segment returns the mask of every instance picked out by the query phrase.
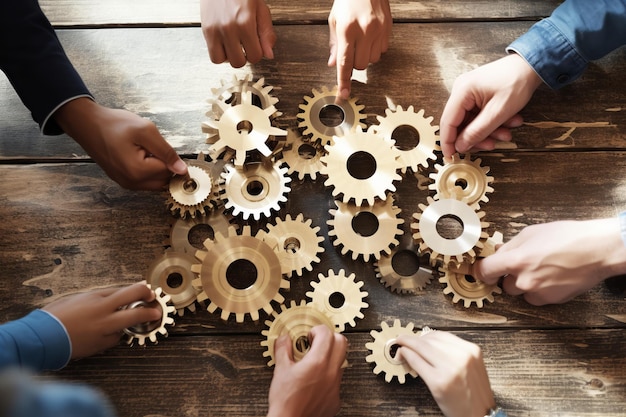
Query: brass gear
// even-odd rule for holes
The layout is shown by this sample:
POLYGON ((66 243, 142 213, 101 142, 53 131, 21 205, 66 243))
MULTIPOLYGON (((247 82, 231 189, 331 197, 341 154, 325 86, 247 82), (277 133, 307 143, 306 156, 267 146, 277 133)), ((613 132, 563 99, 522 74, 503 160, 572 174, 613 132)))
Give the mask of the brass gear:
POLYGON ((493 181, 493 177, 487 175, 489 168, 481 166, 481 159, 478 158, 472 161, 469 154, 464 158, 458 154, 453 154, 450 160, 444 161, 443 165, 435 164, 436 173, 430 173, 430 178, 435 181, 429 185, 429 189, 435 191, 434 199, 446 199, 450 198, 459 200, 464 202, 471 206, 489 201, 487 194, 495 191, 489 184, 493 181))
POLYGON ((274 354, 274 346, 276 339, 285 334, 289 335, 292 345, 293 357, 296 362, 302 359, 308 351, 308 335, 311 329, 318 325, 324 325, 332 330, 336 330, 330 318, 314 306, 302 300, 299 305, 293 300, 288 308, 284 306, 280 307, 273 313, 274 319, 265 321, 265 325, 269 327, 261 332, 266 339, 261 342, 261 346, 266 347, 266 351, 262 352, 264 357, 269 357, 268 366, 272 367, 275 363, 274 354))
POLYGON ((228 235, 216 233, 214 242, 208 239, 203 243, 207 251, 197 251, 196 256, 202 263, 192 265, 191 270, 200 276, 192 282, 195 287, 201 290, 197 298, 199 302, 210 300, 207 310, 212 313, 220 307, 222 320, 228 321, 230 314, 234 314, 237 322, 243 322, 247 313, 253 321, 259 320, 259 311, 263 310, 269 315, 272 311, 271 301, 281 303, 285 300, 278 290, 289 288, 289 282, 283 278, 278 258, 272 247, 251 234, 250 226, 244 226, 240 236, 234 227, 230 227, 228 235))
POLYGON ((290 278, 294 271, 298 276, 302 276, 303 270, 312 271, 312 264, 321 262, 318 254, 325 250, 320 244, 325 239, 317 233, 320 231, 320 226, 312 227, 312 219, 305 220, 303 214, 299 213, 294 220, 288 213, 285 219, 275 218, 275 225, 269 224, 267 232, 262 230, 257 233, 257 237, 263 240, 270 245, 275 244, 275 250, 280 262, 282 273, 290 278))
POLYGON ((333 187, 332 194, 336 197, 341 194, 343 195, 342 201, 346 203, 353 199, 358 206, 365 203, 373 205, 377 197, 382 200, 386 199, 386 191, 395 191, 394 181, 398 181, 403 178, 396 172, 400 167, 398 159, 400 151, 394 148, 392 140, 388 140, 374 134, 357 129, 353 132, 347 133, 333 144, 325 146, 327 153, 321 158, 322 166, 321 173, 328 176, 324 185, 333 187))
POLYGON ((342 256, 352 251, 352 259, 356 260, 360 254, 367 263, 371 258, 380 259, 382 253, 390 253, 392 247, 399 243, 396 237, 404 233, 400 226, 405 221, 397 215, 402 211, 393 204, 393 198, 389 197, 385 200, 380 200, 371 205, 358 206, 353 203, 343 203, 339 201, 335 201, 337 208, 328 210, 331 217, 327 222, 329 229, 328 235, 334 237, 333 246, 342 246, 341 251, 342 256))
POLYGON ((428 168, 429 160, 435 160, 436 156, 434 152, 441 149, 437 143, 438 139, 437 131, 440 127, 431 125, 433 117, 425 118, 423 108, 416 113, 412 105, 405 110, 399 105, 394 112, 389 108, 385 110, 385 116, 376 116, 379 123, 378 125, 371 125, 368 130, 385 138, 396 142, 395 145, 400 151, 399 159, 401 172, 405 173, 407 169, 411 169, 413 173, 417 173, 420 166, 424 168, 428 168), (412 149, 400 149, 393 135, 396 129, 403 126, 407 126, 416 130, 419 136, 419 141, 412 149))
POLYGON ((184 176, 174 175, 170 181, 169 186, 169 194, 166 203, 168 207, 173 215, 178 215, 182 218, 189 216, 194 217, 198 214, 203 215, 212 209, 212 205, 211 200, 214 187, 213 179, 210 172, 193 161, 187 161, 188 169, 188 175, 184 176))
POLYGON ((368 296, 368 292, 360 290, 363 285, 363 281, 355 281, 356 275, 353 273, 346 277, 345 272, 342 268, 337 274, 330 269, 326 275, 319 273, 318 276, 319 282, 310 282, 313 289, 305 294, 311 299, 310 303, 326 314, 334 324, 336 330, 340 332, 344 331, 347 324, 352 327, 356 326, 355 318, 363 319, 364 315, 362 310, 368 307, 368 303, 363 300, 368 296))
MULTIPOLYGON (((263 109, 271 106, 275 106, 278 102, 278 98, 271 94, 273 87, 265 84, 265 79, 262 77, 253 83, 253 74, 246 74, 240 79, 234 74, 229 82, 221 80, 221 86, 217 88, 212 88, 213 99, 216 99, 233 106, 241 103, 242 92, 250 91, 252 94, 253 102, 263 109)), ((209 100, 212 105, 212 110, 205 115, 215 118, 221 117, 221 107, 214 104, 214 100, 209 100)), ((277 111, 271 115, 272 118, 279 117, 282 113, 277 111)))
POLYGON ((172 225, 170 232, 170 238, 168 242, 173 251, 183 253, 189 254, 193 256, 199 248, 193 245, 190 239, 191 234, 196 230, 206 228, 214 235, 218 232, 226 235, 231 224, 227 216, 222 212, 214 210, 208 214, 194 217, 195 218, 176 219, 172 225))
POLYGON ((307 174, 314 181, 322 168, 321 157, 324 151, 317 142, 308 141, 304 141, 296 129, 288 129, 286 144, 282 152, 282 158, 288 167, 288 174, 297 173, 300 180, 303 180, 307 174))
POLYGON ((426 285, 429 284, 433 277, 433 273, 432 269, 421 265, 420 257, 413 242, 407 245, 397 246, 391 250, 390 255, 384 255, 375 263, 376 275, 382 283, 393 292, 404 294, 415 294, 423 291, 426 285), (404 264, 409 264, 405 267, 399 268, 397 264, 403 259, 405 260, 404 264))
POLYGON ((304 96, 305 104, 298 105, 300 110, 297 116, 299 120, 298 128, 304 128, 303 135, 309 137, 311 141, 319 141, 323 145, 332 143, 334 137, 342 136, 349 132, 354 131, 357 127, 366 128, 364 121, 367 115, 360 113, 364 109, 364 105, 357 105, 357 98, 351 98, 340 103, 335 103, 337 92, 337 85, 331 91, 324 85, 321 92, 315 89, 312 90, 312 97, 304 96), (321 120, 320 116, 323 110, 330 107, 339 110, 342 115, 342 122, 335 126, 328 126, 321 120))
POLYGON ((146 280, 151 286, 162 289, 163 293, 170 296, 171 301, 179 316, 183 315, 186 308, 193 312, 196 310, 195 303, 197 297, 198 291, 192 287, 192 283, 194 276, 191 271, 191 267, 195 262, 195 257, 191 254, 175 252, 171 250, 167 250, 151 263, 146 274, 146 280))
POLYGON ((463 300, 464 308, 469 308, 473 302, 478 308, 482 308, 485 300, 490 302, 494 302, 494 294, 501 294, 502 290, 497 284, 491 285, 475 279, 469 275, 454 272, 440 267, 440 271, 444 274, 439 278, 439 282, 447 285, 443 291, 445 295, 453 294, 453 304, 463 300))
MULTIPOLYGON (((157 344, 157 333, 167 337, 168 333, 166 327, 168 325, 174 325, 174 319, 169 315, 174 313, 176 309, 170 302, 171 297, 163 292, 162 288, 158 287, 154 291, 156 299, 149 303, 142 301, 136 301, 124 307, 124 309, 141 308, 149 307, 154 308, 158 308, 162 314, 160 319, 153 322, 143 323, 124 329, 127 344, 133 345, 136 340, 138 345, 142 346, 146 344, 146 340, 150 340, 153 343, 157 344)), ((151 284, 145 284, 150 288, 151 284)))

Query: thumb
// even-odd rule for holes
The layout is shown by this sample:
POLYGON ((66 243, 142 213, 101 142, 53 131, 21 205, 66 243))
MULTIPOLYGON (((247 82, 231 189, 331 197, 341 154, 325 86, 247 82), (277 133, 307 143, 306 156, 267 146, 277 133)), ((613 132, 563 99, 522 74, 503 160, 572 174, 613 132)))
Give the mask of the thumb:
POLYGON ((293 363, 293 357, 291 340, 288 334, 284 334, 275 340, 274 347, 274 355, 275 363, 276 367, 282 367, 293 363))
POLYGON ((488 284, 496 284, 502 276, 509 274, 506 256, 506 252, 497 252, 484 258, 477 260, 473 265, 472 273, 473 277, 488 284))
POLYGON ((180 175, 187 175, 187 166, 184 161, 180 158, 176 152, 162 136, 155 127, 153 134, 139 136, 137 144, 146 150, 150 154, 164 163, 171 172, 180 175))

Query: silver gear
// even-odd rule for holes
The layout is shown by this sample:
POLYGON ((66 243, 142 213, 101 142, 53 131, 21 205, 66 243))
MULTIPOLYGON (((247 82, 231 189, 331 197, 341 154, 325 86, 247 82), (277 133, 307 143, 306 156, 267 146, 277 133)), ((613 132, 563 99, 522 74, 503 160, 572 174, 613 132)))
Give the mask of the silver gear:
POLYGON ((358 206, 353 203, 343 203, 339 201, 335 201, 337 208, 329 210, 331 218, 326 222, 330 228, 328 235, 334 237, 333 246, 343 246, 341 250, 342 255, 352 251, 352 259, 356 260, 360 254, 367 263, 373 257, 380 260, 381 253, 390 253, 392 247, 399 243, 396 237, 404 233, 400 226, 405 221, 397 216, 401 210, 393 204, 393 198, 388 196, 387 200, 375 202, 372 206, 358 206), (359 227, 360 218, 366 224, 364 228, 359 227), (364 231, 365 228, 374 230, 364 231))
POLYGON ((232 210, 233 216, 241 215, 245 221, 252 216, 257 221, 262 217, 269 218, 272 211, 280 211, 280 204, 287 201, 287 194, 291 189, 286 185, 292 180, 287 175, 287 168, 280 166, 280 162, 272 163, 269 159, 262 162, 247 164, 241 168, 229 164, 225 165, 226 171, 222 175, 221 194, 227 210, 232 210))
POLYGON ((439 282, 447 285, 443 291, 445 295, 453 294, 453 304, 463 300, 464 308, 469 308, 473 302, 478 308, 482 308, 485 300, 490 302, 494 302, 494 294, 499 294, 503 291, 497 284, 491 285, 475 279, 469 275, 454 272, 440 267, 440 271, 444 274, 439 278, 439 282))
POLYGON ((297 116, 299 120, 298 127, 304 128, 303 135, 310 137, 311 141, 320 141, 322 145, 328 144, 332 143, 334 137, 342 136, 347 133, 353 131, 358 127, 365 128, 364 121, 367 115, 360 113, 364 109, 364 105, 357 105, 357 98, 351 98, 340 103, 335 103, 337 92, 337 85, 331 91, 324 85, 321 92, 315 89, 312 90, 312 97, 304 96, 305 104, 299 104, 300 111, 297 116), (327 126, 320 118, 321 112, 328 107, 338 108, 343 116, 341 123, 336 126, 327 126))
POLYGON ((272 247, 251 234, 250 226, 244 226, 241 234, 237 234, 235 227, 230 227, 228 235, 216 234, 214 242, 207 239, 204 243, 206 251, 197 251, 196 256, 202 263, 192 265, 192 271, 200 276, 191 283, 201 291, 196 299, 200 302, 210 300, 207 310, 212 314, 220 307, 222 320, 228 320, 230 315, 234 314, 237 322, 243 322, 247 313, 253 321, 259 320, 259 313, 262 309, 269 315, 272 311, 271 301, 282 303, 284 299, 279 290, 289 288, 289 282, 283 278, 278 258, 272 247), (238 278, 243 279, 245 283, 230 283, 238 278))
POLYGON ((327 315, 335 325, 335 329, 340 332, 344 331, 347 324, 352 327, 356 326, 355 318, 363 319, 364 315, 362 310, 368 307, 368 303, 363 300, 368 296, 368 292, 360 290, 363 285, 363 281, 355 281, 356 275, 353 273, 346 277, 345 272, 342 268, 336 275, 331 269, 326 275, 319 273, 318 276, 319 282, 310 282, 313 290, 306 293, 306 296, 310 298, 312 304, 327 315))
POLYGON ((218 232, 224 234, 228 234, 228 229, 231 225, 228 218, 224 213, 217 211, 213 211, 208 214, 192 218, 176 219, 172 225, 170 232, 170 238, 168 242, 173 251, 193 255, 198 249, 190 240, 190 236, 194 231, 203 227, 210 229, 214 235, 218 232))
POLYGON ((169 193, 166 204, 173 215, 178 215, 182 218, 189 216, 194 217, 198 214, 202 215, 211 210, 213 206, 211 200, 214 187, 213 179, 210 172, 193 161, 187 161, 188 167, 188 175, 184 176, 174 175, 170 181, 169 186, 169 193))
POLYGON ((275 225, 269 224, 267 232, 262 230, 257 233, 257 236, 269 244, 275 244, 275 250, 278 256, 283 274, 291 277, 293 272, 302 277, 303 269, 312 271, 312 264, 321 262, 318 254, 325 250, 320 244, 325 239, 318 235, 320 226, 312 227, 312 219, 305 220, 303 214, 299 213, 294 220, 288 213, 285 219, 275 218, 275 225))
POLYGON ((288 129, 286 144, 282 152, 282 158, 288 167, 288 174, 297 173, 300 180, 303 180, 307 174, 313 180, 315 180, 322 167, 321 158, 324 151, 317 142, 305 141, 299 134, 296 129, 288 129))
POLYGON ((430 178, 435 181, 429 185, 429 189, 435 191, 434 199, 446 199, 450 198, 460 200, 472 206, 481 202, 488 202, 487 193, 494 192, 493 188, 489 184, 493 181, 493 177, 487 175, 489 168, 481 166, 481 159, 478 158, 472 161, 469 155, 464 158, 458 154, 453 154, 449 161, 445 161, 443 165, 435 164, 436 172, 430 174, 430 178))
POLYGON ((396 172, 401 167, 398 160, 399 152, 393 145, 393 140, 388 140, 372 133, 363 132, 360 128, 353 132, 347 133, 333 144, 325 146, 327 153, 321 158, 322 166, 321 173, 328 176, 324 185, 333 187, 332 194, 336 197, 341 194, 343 195, 342 201, 345 203, 353 199, 357 205, 366 204, 373 205, 377 197, 382 200, 386 199, 386 191, 395 191, 394 181, 398 181, 403 178, 396 172))
POLYGON ((171 301, 179 316, 183 315, 186 308, 193 312, 196 310, 195 303, 197 297, 198 291, 192 287, 192 283, 194 276, 191 271, 191 267, 195 262, 195 257, 191 254, 176 252, 171 250, 167 250, 154 260, 150 265, 146 274, 146 281, 153 287, 162 289, 163 293, 170 296, 171 301))
POLYGON ((431 125, 433 117, 425 118, 423 108, 416 113, 413 106, 409 106, 405 112, 401 106, 397 106, 396 110, 386 109, 385 116, 376 116, 379 123, 378 125, 371 125, 368 130, 385 138, 395 140, 393 136, 396 129, 402 126, 409 126, 416 130, 419 136, 419 140, 416 146, 410 149, 405 150, 398 148, 396 140, 396 147, 400 152, 399 160, 401 165, 401 172, 404 173, 410 168, 414 173, 418 172, 418 167, 428 168, 428 161, 437 159, 434 151, 441 149, 437 143, 438 137, 436 133, 440 127, 431 125))
MULTIPOLYGON (((150 340, 153 343, 157 344, 157 335, 160 334, 164 336, 168 335, 166 325, 174 325, 174 318, 169 316, 177 310, 170 302, 171 297, 163 292, 162 288, 158 287, 154 291, 156 299, 149 303, 142 301, 133 302, 123 308, 126 309, 150 307, 160 309, 162 314, 160 319, 153 322, 143 323, 124 329, 127 344, 133 345, 136 340, 138 345, 142 346, 146 344, 146 340, 150 340)), ((145 284, 150 288, 151 284, 145 284)))
POLYGON ((407 245, 401 246, 397 246, 391 250, 390 255, 384 255, 375 263, 376 275, 383 284, 392 291, 403 294, 415 294, 423 291, 426 285, 429 284, 433 277, 433 269, 420 265, 420 258, 415 246, 412 242, 407 245), (410 264, 417 267, 410 270, 399 269, 395 263, 406 257, 410 258, 410 264))

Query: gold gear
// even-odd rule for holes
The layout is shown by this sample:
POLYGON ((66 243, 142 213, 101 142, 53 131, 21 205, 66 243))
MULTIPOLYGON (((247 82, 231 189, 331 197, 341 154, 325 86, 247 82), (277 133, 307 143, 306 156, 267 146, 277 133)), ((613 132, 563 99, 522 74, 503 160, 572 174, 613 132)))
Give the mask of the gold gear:
POLYGON ((501 294, 502 290, 497 284, 490 285, 475 279, 472 276, 454 272, 447 269, 441 268, 440 271, 444 274, 439 278, 439 282, 447 285, 443 291, 445 295, 453 294, 453 304, 463 300, 464 308, 469 308, 474 301, 478 308, 482 308, 485 300, 494 303, 494 294, 501 294))
MULTIPOLYGON (((265 81, 263 77, 259 78, 256 82, 252 83, 253 78, 253 74, 246 74, 241 80, 234 74, 230 82, 222 80, 220 88, 212 88, 213 99, 216 99, 233 106, 241 103, 241 97, 243 92, 248 91, 252 93, 253 102, 263 109, 271 106, 275 106, 278 102, 278 98, 274 97, 271 93, 273 87, 265 85, 265 81)), ((208 100, 212 105, 212 110, 205 115, 213 118, 217 118, 221 117, 221 110, 220 106, 213 104, 213 100, 208 100)), ((278 111, 271 115, 272 118, 279 117, 282 113, 278 111)))
POLYGON ((435 164, 436 172, 430 174, 430 178, 435 181, 429 185, 429 189, 435 191, 435 199, 446 199, 450 198, 459 200, 464 202, 471 206, 489 201, 487 194, 495 191, 489 184, 493 181, 493 177, 487 175, 489 168, 481 166, 481 159, 478 158, 472 161, 469 154, 464 158, 458 154, 454 154, 448 161, 444 161, 443 165, 435 164))
POLYGON ((253 321, 259 320, 259 311, 263 310, 269 315, 272 311, 271 301, 281 303, 285 300, 278 290, 289 288, 289 282, 283 278, 278 257, 271 246, 251 234, 250 226, 244 226, 240 236, 234 227, 230 227, 228 235, 216 234, 214 242, 208 239, 203 243, 207 251, 197 251, 196 256, 202 263, 192 265, 191 270, 200 276, 191 283, 201 291, 197 298, 199 302, 210 300, 207 310, 212 313, 220 307, 222 320, 228 321, 230 314, 234 314, 237 322, 243 322, 247 313, 253 321))
POLYGON ((390 255, 383 255, 374 265, 376 269, 376 275, 383 284, 392 291, 403 294, 416 294, 424 290, 425 286, 430 283, 433 277, 433 273, 432 269, 421 265, 420 261, 420 257, 413 242, 407 245, 401 246, 397 246, 391 250, 390 255), (399 262, 403 258, 407 261, 403 264, 410 264, 408 268, 398 268, 395 262, 399 262))
MULTIPOLYGON (((124 309, 141 308, 149 307, 152 308, 157 308, 162 312, 161 319, 151 322, 143 323, 124 329, 127 344, 132 345, 136 339, 138 345, 142 346, 146 344, 146 339, 156 344, 157 342, 157 333, 167 337, 168 333, 165 325, 174 325, 174 320, 170 315, 176 311, 175 307, 170 304, 170 296, 164 293, 160 287, 154 290, 155 296, 155 300, 149 303, 142 301, 136 301, 124 307, 124 309)), ((152 288, 150 284, 146 284, 148 288, 152 288)))
POLYGON ((282 152, 282 158, 288 167, 288 174, 297 173, 299 180, 303 180, 307 174, 314 181, 322 168, 321 157, 324 151, 317 142, 304 141, 296 129, 288 129, 286 144, 282 152))
POLYGON ((228 218, 224 213, 215 210, 210 213, 205 215, 197 216, 193 218, 177 219, 173 222, 170 232, 170 238, 167 243, 172 249, 175 252, 185 253, 193 256, 198 249, 190 240, 190 234, 195 230, 204 227, 208 228, 214 235, 218 232, 226 234, 231 224, 228 218))
POLYGON ((209 171, 198 165, 193 161, 187 161, 188 167, 188 175, 184 176, 174 175, 170 181, 169 186, 169 194, 166 203, 173 215, 177 214, 182 218, 189 216, 194 217, 198 214, 203 215, 207 213, 212 207, 211 199, 214 186, 213 179, 209 171))
POLYGON ((194 276, 191 271, 191 267, 195 262, 195 257, 191 254, 175 252, 171 250, 166 250, 163 254, 156 258, 150 265, 146 274, 146 281, 152 286, 156 288, 161 288, 164 294, 169 295, 172 303, 178 314, 182 316, 186 308, 193 312, 196 310, 195 303, 197 297, 198 291, 192 287, 192 283, 194 276))

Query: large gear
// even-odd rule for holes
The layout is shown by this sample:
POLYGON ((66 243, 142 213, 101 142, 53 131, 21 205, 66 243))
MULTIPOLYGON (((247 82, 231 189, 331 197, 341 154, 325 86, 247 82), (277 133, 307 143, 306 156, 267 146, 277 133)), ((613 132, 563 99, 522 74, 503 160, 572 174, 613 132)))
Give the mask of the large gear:
POLYGON ((353 203, 343 203, 339 201, 335 201, 337 208, 329 210, 331 218, 326 222, 330 228, 328 235, 334 237, 333 246, 342 246, 341 251, 342 255, 352 251, 352 259, 356 260, 360 254, 367 263, 371 258, 380 259, 382 253, 390 253, 392 247, 399 243, 396 237, 404 233, 400 226, 405 221, 398 216, 401 210, 393 204, 393 198, 389 197, 385 200, 380 200, 369 206, 358 206, 353 203))
POLYGON ((420 253, 429 252, 433 266, 438 261, 443 262, 443 266, 447 267, 452 262, 459 264, 466 262, 472 263, 476 256, 476 249, 480 250, 488 236, 484 230, 489 224, 480 220, 485 216, 485 212, 478 212, 473 208, 460 200, 448 199, 433 200, 431 197, 427 197, 428 205, 418 204, 423 213, 414 213, 412 217, 418 221, 411 224, 411 228, 414 232, 413 237, 419 244, 420 253), (457 221, 462 227, 462 232, 453 238, 442 236, 437 229, 439 221, 445 218, 449 218, 457 221))
POLYGON ((201 290, 197 298, 199 302, 210 300, 207 310, 212 313, 220 307, 222 320, 228 320, 230 315, 234 314, 237 322, 243 322, 246 313, 255 321, 259 320, 259 311, 263 310, 269 315, 272 311, 271 301, 282 303, 284 299, 279 290, 289 288, 289 282, 283 278, 278 257, 271 246, 251 234, 250 226, 244 226, 240 236, 234 227, 229 228, 229 235, 216 234, 214 242, 207 238, 204 244, 207 251, 197 251, 196 256, 202 263, 192 265, 191 270, 199 276, 192 284, 201 290))
MULTIPOLYGON (((207 116, 217 118, 221 117, 221 107, 214 104, 214 100, 219 100, 232 106, 236 105, 241 103, 242 92, 251 91, 253 103, 263 109, 274 106, 278 103, 278 99, 271 94, 273 87, 265 84, 265 79, 262 77, 253 83, 253 74, 246 74, 243 78, 239 79, 236 75, 233 75, 231 81, 227 82, 222 79, 220 88, 212 88, 213 100, 209 102, 213 104, 212 109, 212 113, 207 113, 207 116)), ((272 118, 279 117, 282 113, 277 111, 271 115, 272 118)))
POLYGON ((269 224, 267 232, 263 231, 259 231, 257 236, 269 244, 276 244, 275 250, 278 256, 280 262, 282 273, 291 277, 294 271, 298 276, 302 275, 304 269, 312 271, 312 264, 321 262, 318 254, 325 250, 320 244, 325 239, 317 233, 320 231, 320 226, 312 227, 312 219, 305 220, 303 214, 299 213, 294 220, 288 213, 285 219, 275 218, 275 225, 269 224))
MULTIPOLYGON (((135 340, 138 345, 142 346, 146 344, 146 340, 150 340, 153 343, 157 343, 157 335, 160 334, 164 336, 168 335, 166 325, 174 325, 174 319, 169 315, 174 313, 176 309, 170 302, 171 297, 164 293, 160 286, 154 290, 155 298, 152 302, 138 301, 132 303, 124 307, 126 309, 151 307, 150 308, 158 308, 161 312, 161 318, 153 322, 142 323, 135 326, 132 326, 124 329, 127 344, 133 345, 135 340)), ((147 284, 148 288, 152 288, 150 284, 147 284)))
POLYGON ((428 161, 436 159, 435 151, 441 149, 437 143, 438 137, 437 132, 440 127, 431 125, 433 117, 425 118, 423 108, 416 113, 413 106, 409 106, 407 110, 403 110, 402 106, 397 106, 396 110, 386 109, 385 116, 376 116, 379 124, 370 126, 368 130, 385 138, 390 139, 395 141, 395 145, 400 151, 399 159, 401 172, 405 173, 407 169, 411 169, 414 173, 418 172, 419 167, 428 168, 428 161), (419 139, 416 145, 408 149, 402 149, 398 146, 398 142, 394 134, 398 128, 407 126, 417 131, 419 139))
POLYGON ((189 216, 194 217, 199 214, 203 215, 209 212, 213 207, 212 199, 214 196, 214 181, 210 172, 197 161, 187 161, 188 167, 188 175, 184 176, 174 175, 170 181, 169 186, 169 194, 166 203, 173 215, 178 215, 182 218, 189 216))
POLYGON ((280 166, 280 162, 274 163, 268 159, 258 163, 249 163, 242 167, 237 167, 229 164, 225 165, 226 171, 222 175, 223 182, 221 188, 222 198, 225 202, 225 208, 232 211, 233 216, 241 215, 245 221, 251 217, 258 221, 262 216, 266 218, 270 217, 272 211, 280 211, 280 204, 287 201, 287 194, 290 190, 287 184, 292 180, 287 174, 287 168, 280 166))
POLYGON ((454 272, 447 269, 441 268, 440 271, 444 274, 439 278, 439 282, 447 285, 443 291, 445 295, 453 294, 453 304, 463 300, 464 308, 469 308, 473 302, 477 307, 482 308, 485 300, 490 302, 494 302, 494 294, 500 294, 503 290, 496 284, 491 285, 475 279, 472 276, 454 272))
POLYGON ((282 158, 287 165, 289 174, 297 173, 300 180, 303 180, 307 174, 313 180, 315 180, 322 167, 321 158, 323 154, 324 150, 317 142, 305 141, 303 139, 295 129, 288 129, 286 144, 282 152, 282 158))
POLYGON ((150 265, 146 274, 146 281, 153 287, 162 289, 163 293, 171 297, 171 301, 178 314, 182 316, 186 308, 193 312, 196 310, 195 303, 198 292, 192 285, 194 275, 191 271, 191 267, 195 262, 195 257, 191 254, 175 252, 171 250, 167 250, 154 260, 150 265))
POLYGON ((274 346, 276 339, 285 334, 289 335, 291 341, 294 361, 300 361, 308 351, 309 345, 308 334, 313 327, 320 325, 324 325, 333 331, 335 328, 331 319, 322 312, 312 305, 302 300, 298 306, 295 301, 291 301, 290 307, 283 306, 273 313, 274 317, 272 321, 268 320, 264 323, 269 328, 262 331, 262 335, 267 338, 261 342, 261 346, 268 348, 263 353, 263 357, 269 357, 268 366, 272 367, 275 363, 274 354, 274 346))
POLYGON ((429 185, 429 189, 436 191, 434 199, 446 199, 450 198, 462 201, 472 206, 481 202, 488 202, 487 194, 495 191, 489 184, 493 181, 493 177, 487 175, 489 168, 481 166, 481 159, 478 158, 472 161, 469 155, 464 158, 458 154, 453 154, 449 161, 445 161, 443 165, 435 164, 436 173, 430 173, 430 178, 435 181, 429 185))
POLYGON ((342 268, 337 274, 330 269, 326 275, 319 273, 318 276, 319 282, 310 282, 313 290, 306 293, 306 296, 310 298, 313 305, 325 313, 331 320, 334 323, 336 331, 343 332, 346 326, 356 327, 355 319, 364 317, 362 310, 368 307, 368 303, 363 300, 368 296, 368 292, 360 290, 363 285, 363 281, 355 281, 356 275, 353 273, 346 277, 345 272, 342 268))
POLYGON ((421 265, 420 257, 414 244, 412 242, 407 245, 401 246, 395 246, 389 255, 383 255, 375 264, 377 278, 388 288, 392 291, 403 294, 415 294, 423 291, 426 285, 429 284, 433 277, 433 273, 432 269, 421 265))
POLYGON ((297 116, 299 120, 298 127, 304 128, 303 135, 310 137, 311 141, 319 141, 324 145, 332 143, 334 137, 342 136, 349 132, 353 131, 358 127, 363 129, 367 126, 363 123, 367 115, 361 113, 365 106, 356 104, 357 99, 351 98, 340 103, 335 103, 337 94, 337 85, 331 91, 327 87, 323 86, 321 92, 315 89, 312 90, 312 97, 304 96, 305 104, 299 104, 300 111, 297 116), (321 114, 328 108, 339 111, 343 117, 341 123, 329 126, 322 121, 321 114))
POLYGON ((321 172, 328 176, 324 185, 333 187, 332 194, 336 197, 341 194, 343 195, 342 201, 346 203, 353 199, 358 206, 365 203, 373 205, 377 197, 382 200, 386 199, 386 191, 395 191, 394 181, 398 181, 403 178, 396 172, 401 167, 398 159, 400 151, 394 147, 393 140, 385 139, 375 134, 358 130, 345 134, 340 140, 336 140, 334 144, 326 146, 327 154, 321 158, 323 166, 321 172))
POLYGON ((420 331, 414 332, 414 324, 409 322, 406 327, 402 327, 399 319, 395 319, 391 327, 385 321, 381 322, 381 331, 371 330, 370 335, 374 338, 374 342, 369 342, 364 346, 372 352, 365 358, 368 363, 376 363, 373 372, 377 375, 384 371, 385 375, 385 381, 390 383, 394 376, 395 376, 400 384, 405 383, 407 374, 414 378, 418 376, 417 372, 410 367, 407 363, 394 355, 393 349, 397 347, 396 338, 401 335, 410 335, 421 334, 420 331))

